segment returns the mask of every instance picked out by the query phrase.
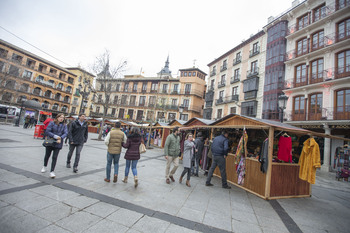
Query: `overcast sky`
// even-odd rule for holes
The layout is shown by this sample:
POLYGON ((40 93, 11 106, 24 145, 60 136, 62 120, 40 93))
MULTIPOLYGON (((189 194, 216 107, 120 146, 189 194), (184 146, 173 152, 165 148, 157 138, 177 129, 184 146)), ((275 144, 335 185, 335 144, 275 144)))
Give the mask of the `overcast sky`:
POLYGON ((239 44, 245 39, 261 30, 266 25, 268 16, 276 16, 291 7, 292 0, 191 0, 47 0, 0 0, 0 38, 47 59, 64 67, 74 67, 79 64, 87 69, 94 61, 95 57, 101 54, 107 49, 112 53, 111 65, 117 65, 122 58, 128 60, 128 66, 125 74, 139 74, 142 67, 145 76, 154 76, 161 70, 168 55, 170 59, 170 69, 175 77, 179 69, 192 67, 194 58, 198 68, 208 73, 208 63, 239 44), (19 37, 64 62, 60 62, 29 45, 7 32, 3 28, 13 33, 19 37))

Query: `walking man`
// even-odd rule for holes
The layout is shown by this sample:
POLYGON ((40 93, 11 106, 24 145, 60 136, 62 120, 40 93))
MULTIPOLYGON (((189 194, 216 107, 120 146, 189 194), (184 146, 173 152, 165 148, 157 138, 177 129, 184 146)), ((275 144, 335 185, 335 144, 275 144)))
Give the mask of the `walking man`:
POLYGON ((103 181, 110 182, 110 176, 112 163, 113 161, 114 167, 114 173, 113 182, 116 183, 118 178, 119 162, 119 160, 123 142, 126 143, 127 139, 127 138, 123 131, 121 131, 120 126, 121 128, 121 123, 116 121, 115 126, 115 130, 110 131, 106 137, 105 139, 105 143, 108 147, 107 154, 106 177, 103 181))
POLYGON ((69 140, 69 151, 67 157, 67 162, 66 166, 67 168, 71 168, 70 161, 71 163, 71 158, 74 151, 74 149, 76 149, 76 153, 75 160, 73 166, 73 172, 75 173, 79 170, 77 169, 80 157, 80 154, 83 147, 83 144, 87 142, 88 136, 88 126, 86 120, 85 122, 86 117, 85 114, 79 114, 79 115, 78 119, 74 121, 70 124, 68 136, 69 140))
POLYGON ((195 146, 194 167, 191 168, 192 174, 193 175, 198 177, 199 168, 200 164, 200 160, 201 160, 204 147, 204 143, 203 139, 202 134, 203 133, 199 132, 194 142, 195 146))
POLYGON ((232 188, 227 184, 226 165, 226 159, 228 151, 228 133, 225 131, 223 131, 222 134, 214 138, 213 141, 211 148, 212 152, 213 159, 212 164, 210 168, 206 182, 206 186, 214 186, 210 182, 214 171, 217 166, 219 167, 221 176, 222 178, 222 188, 228 189, 232 188))
POLYGON ((180 145, 179 129, 180 128, 176 127, 173 129, 173 133, 168 136, 166 140, 164 148, 165 158, 167 161, 165 174, 166 176, 166 183, 170 185, 170 179, 174 182, 176 181, 175 180, 173 176, 175 173, 179 165, 180 145), (170 172, 170 169, 171 163, 174 163, 174 167, 170 172))

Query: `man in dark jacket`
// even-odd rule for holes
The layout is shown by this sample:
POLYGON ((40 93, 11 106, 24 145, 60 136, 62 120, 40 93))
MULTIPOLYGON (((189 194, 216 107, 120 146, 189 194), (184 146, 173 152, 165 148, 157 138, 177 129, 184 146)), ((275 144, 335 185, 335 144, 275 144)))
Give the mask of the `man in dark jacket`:
POLYGON ((68 134, 69 142, 69 151, 67 157, 67 162, 66 166, 67 168, 71 168, 70 161, 75 148, 76 150, 76 154, 74 163, 73 168, 73 172, 77 173, 78 169, 77 169, 80 157, 80 154, 83 147, 83 144, 87 142, 88 136, 88 126, 86 120, 85 122, 86 117, 85 114, 79 114, 79 116, 77 120, 73 121, 70 125, 68 134))
POLYGON ((221 176, 222 178, 222 187, 226 189, 230 189, 231 187, 227 185, 226 164, 226 158, 228 151, 229 147, 228 146, 228 133, 225 131, 223 131, 222 134, 214 138, 213 141, 211 148, 212 152, 213 160, 211 168, 210 168, 206 182, 206 186, 214 186, 210 182, 214 171, 217 166, 219 167, 221 176))
POLYGON ((195 146, 194 166, 191 169, 191 171, 193 175, 198 177, 199 166, 200 160, 202 156, 202 154, 204 147, 204 143, 203 139, 202 134, 203 133, 199 132, 194 142, 195 146))

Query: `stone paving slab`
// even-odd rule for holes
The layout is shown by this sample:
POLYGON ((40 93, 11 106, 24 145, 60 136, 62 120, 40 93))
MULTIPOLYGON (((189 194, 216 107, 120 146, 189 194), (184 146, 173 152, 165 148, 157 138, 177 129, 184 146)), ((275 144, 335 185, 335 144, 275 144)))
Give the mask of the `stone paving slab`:
POLYGON ((166 185, 164 176, 165 162, 162 149, 147 150, 138 163, 139 187, 134 189, 132 175, 126 185, 120 181, 124 178, 125 159, 123 150, 120 161, 119 178, 117 184, 104 182, 106 161, 106 147, 102 141, 92 140, 97 134, 89 134, 89 139, 83 150, 77 174, 66 168, 65 162, 69 147, 65 145, 60 152, 55 172, 57 179, 48 179, 48 173, 41 174, 41 170, 45 149, 41 146, 42 140, 33 139, 34 128, 26 130, 10 126, 0 125, 0 139, 7 138, 18 142, 0 142, 0 232, 290 232, 347 232, 350 227, 348 219, 350 203, 349 199, 350 183, 344 182, 336 182, 330 173, 317 172, 316 185, 313 186, 313 196, 309 198, 301 198, 266 201, 235 186, 230 190, 222 190, 220 178, 212 178, 213 187, 204 186, 206 178, 201 171, 200 177, 191 177, 191 188, 177 182, 178 178, 183 169, 181 164, 175 176, 176 182, 166 185), (21 156, 21 160, 13 159, 21 156), (21 221, 20 225, 15 223, 21 221))

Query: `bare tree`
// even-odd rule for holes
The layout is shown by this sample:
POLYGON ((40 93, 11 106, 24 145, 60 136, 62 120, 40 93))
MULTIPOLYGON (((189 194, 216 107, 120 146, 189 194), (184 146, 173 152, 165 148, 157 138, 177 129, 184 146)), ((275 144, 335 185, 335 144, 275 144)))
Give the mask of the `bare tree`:
POLYGON ((117 66, 110 66, 110 53, 107 49, 103 54, 97 57, 93 67, 94 72, 97 74, 96 85, 96 91, 101 94, 101 99, 99 95, 97 101, 95 97, 95 102, 103 107, 102 118, 102 122, 101 127, 99 133, 98 140, 101 140, 102 136, 102 130, 105 124, 105 120, 111 101, 110 97, 111 97, 112 90, 111 86, 113 80, 117 79, 125 70, 127 64, 127 60, 121 60, 117 66))

